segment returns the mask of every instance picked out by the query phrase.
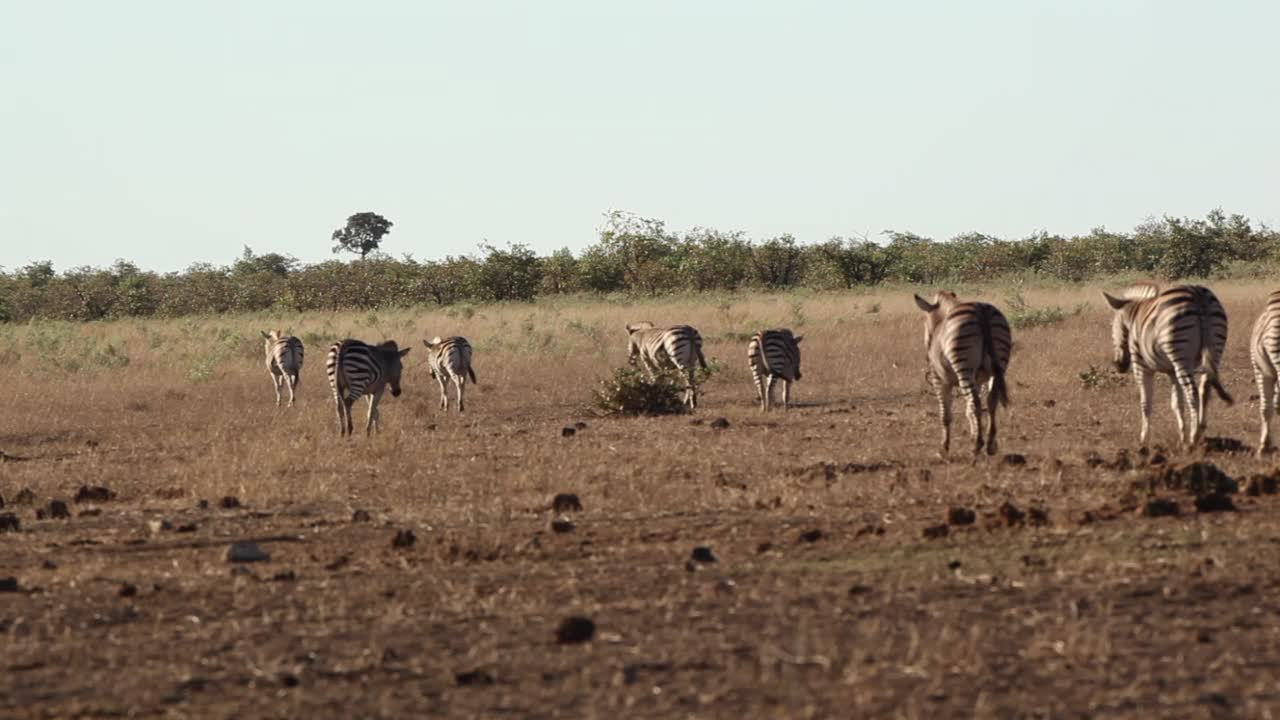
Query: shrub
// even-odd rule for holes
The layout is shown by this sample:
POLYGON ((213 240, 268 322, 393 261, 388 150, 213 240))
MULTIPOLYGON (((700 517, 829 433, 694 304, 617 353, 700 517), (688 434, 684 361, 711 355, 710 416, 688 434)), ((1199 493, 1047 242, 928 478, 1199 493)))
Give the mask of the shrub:
POLYGON ((632 415, 645 415, 649 416, 682 413, 685 409, 682 398, 685 388, 684 379, 674 372, 662 372, 651 380, 643 373, 632 368, 618 368, 611 378, 604 380, 594 392, 593 405, 608 414, 632 415))

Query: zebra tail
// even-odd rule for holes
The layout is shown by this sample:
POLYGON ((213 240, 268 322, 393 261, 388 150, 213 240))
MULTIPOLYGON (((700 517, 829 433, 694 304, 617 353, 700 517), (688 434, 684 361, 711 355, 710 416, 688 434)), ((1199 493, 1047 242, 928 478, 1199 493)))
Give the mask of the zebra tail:
POLYGON ((992 371, 992 384, 989 401, 993 404, 998 403, 1007 408, 1010 401, 1005 376, 1005 370, 1001 365, 994 348, 991 329, 991 313, 989 309, 980 318, 980 324, 983 346, 983 352, 990 360, 992 371))
POLYGON ((467 371, 469 376, 472 383, 478 385, 478 381, 473 369, 469 365, 467 371))
POLYGON ((1221 383, 1218 373, 1218 369, 1211 349, 1212 341, 1211 332, 1212 328, 1209 319, 1209 307, 1203 296, 1197 296, 1197 304, 1200 310, 1200 360, 1209 384, 1223 402, 1229 406, 1234 405, 1234 400, 1221 383))
POLYGON ((700 344, 696 349, 697 357, 700 367, 704 370, 709 369, 702 350, 700 344))

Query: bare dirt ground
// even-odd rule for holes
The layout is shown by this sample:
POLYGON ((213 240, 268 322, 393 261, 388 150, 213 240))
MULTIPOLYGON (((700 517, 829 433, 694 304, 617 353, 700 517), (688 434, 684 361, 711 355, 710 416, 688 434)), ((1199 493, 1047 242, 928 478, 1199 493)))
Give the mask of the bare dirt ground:
MULTIPOLYGON (((907 290, 867 295, 766 296, 627 304, 587 303, 363 316, 221 318, 8 329, 0 380, 10 400, 0 422, 0 495, 19 526, 0 535, 0 717, 348 717, 1269 717, 1280 711, 1280 506, 1274 465, 1221 442, 1204 454, 1137 450, 1137 392, 1129 381, 1086 388, 1078 375, 1092 364, 1109 371, 1109 315, 1096 289, 1027 291, 1032 308, 1060 305, 1069 317, 1042 327, 1018 329, 1000 455, 970 462, 963 420, 951 461, 937 459, 937 412, 924 384, 920 319, 907 290), (323 375, 323 338, 346 334, 411 342, 456 332, 472 338, 479 381, 464 416, 439 412, 436 386, 410 353, 403 397, 385 402, 380 436, 339 441, 323 375), (591 386, 624 360, 623 323, 638 319, 698 325, 721 369, 706 386, 703 407, 693 416, 635 419, 597 418, 587 410, 591 386), (799 408, 762 416, 755 405, 740 334, 763 325, 790 325, 806 335, 799 408), (257 329, 283 325, 310 339, 299 407, 277 410, 261 361, 257 329), (248 539, 271 556, 266 562, 228 563, 228 545, 248 539), (1240 483, 1213 494, 1212 479, 1183 468, 1208 461, 1240 483), (89 348, 99 360, 74 370, 41 366, 89 348), (576 493, 582 510, 550 510, 555 493, 576 493), (572 625, 557 633, 567 617, 590 618, 594 633, 572 625)), ((1257 404, 1245 344, 1268 287, 1219 286, 1233 325, 1223 376, 1238 403, 1212 406, 1209 435, 1257 445, 1257 404)), ((1159 381, 1155 443, 1174 445, 1167 381, 1159 381)), ((1004 292, 987 287, 984 297, 1006 306, 1004 292)))

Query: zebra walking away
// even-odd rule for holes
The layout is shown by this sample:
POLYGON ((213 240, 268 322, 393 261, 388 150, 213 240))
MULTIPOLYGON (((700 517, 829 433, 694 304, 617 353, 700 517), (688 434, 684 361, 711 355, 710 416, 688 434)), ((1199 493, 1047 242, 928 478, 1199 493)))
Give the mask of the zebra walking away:
POLYGON ((473 383, 478 384, 471 362, 472 356, 472 347, 464 337, 456 336, 442 339, 438 336, 429 341, 423 341, 428 351, 428 366, 432 375, 439 383, 441 395, 441 409, 448 411, 448 402, 447 387, 452 381, 456 386, 458 412, 464 412, 464 390, 467 378, 473 383))
POLYGON ((1269 296, 1266 306, 1253 326, 1250 344, 1252 365, 1259 392, 1261 420, 1261 431, 1258 454, 1262 455, 1272 450, 1270 422, 1276 408, 1277 400, 1276 392, 1278 375, 1280 371, 1280 291, 1274 291, 1269 296))
POLYGON ((650 321, 627 324, 629 363, 634 366, 640 364, 652 380, 661 369, 672 367, 685 374, 688 381, 683 403, 692 410, 697 407, 696 371, 698 367, 706 369, 707 365, 702 349, 702 339, 698 331, 691 326, 683 325, 660 329, 655 327, 650 321))
POLYGON ((789 410, 791 384, 801 379, 799 345, 804 336, 795 336, 790 329, 771 329, 757 332, 748 343, 748 358, 761 410, 766 411, 771 410, 775 379, 781 379, 783 386, 783 409, 789 410))
POLYGON ((1186 447, 1195 446, 1204 436, 1210 386, 1229 406, 1233 401, 1219 380, 1218 369, 1228 336, 1228 320, 1224 308, 1211 290, 1202 286, 1182 285, 1160 291, 1153 284, 1146 283, 1126 289, 1119 297, 1104 292, 1104 297, 1115 312, 1112 329, 1115 365, 1121 373, 1132 369, 1138 383, 1142 416, 1140 439, 1143 446, 1149 443, 1155 372, 1168 375, 1172 382, 1171 404, 1178 422, 1179 442, 1186 447))
POLYGON ((287 385, 289 392, 289 406, 293 407, 304 356, 304 347, 302 341, 293 336, 286 336, 279 329, 261 333, 265 344, 266 363, 273 381, 277 407, 282 403, 281 386, 287 385))
POLYGON ((367 434, 379 424, 379 406, 383 391, 389 386, 393 398, 401 394, 402 359, 411 348, 399 349, 394 340, 374 346, 354 339, 347 339, 332 345, 327 356, 326 369, 337 407, 340 434, 346 436, 352 435, 352 404, 362 396, 368 397, 367 434))
POLYGON ((965 400, 970 430, 975 439, 974 456, 984 448, 981 386, 989 383, 986 401, 989 423, 985 445, 988 456, 997 452, 997 408, 1009 405, 1009 398, 1005 377, 1012 347, 1012 335, 1008 321, 999 309, 990 304, 979 302, 960 302, 952 291, 940 291, 931 303, 915 294, 916 305, 925 312, 925 341, 927 356, 927 377, 938 401, 943 429, 941 450, 944 456, 949 450, 953 389, 958 387, 965 400))

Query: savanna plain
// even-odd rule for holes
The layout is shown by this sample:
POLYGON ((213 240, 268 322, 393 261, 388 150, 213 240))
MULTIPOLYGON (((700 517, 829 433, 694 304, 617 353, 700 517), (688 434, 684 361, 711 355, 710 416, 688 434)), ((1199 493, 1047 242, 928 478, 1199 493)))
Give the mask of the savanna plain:
POLYGON ((939 459, 937 407, 925 383, 922 318, 907 287, 834 294, 754 294, 615 301, 592 299, 376 312, 0 326, 0 447, 4 524, 0 545, 0 717, 891 717, 1270 717, 1280 713, 1280 513, 1275 460, 1256 458, 1258 401, 1247 354, 1248 331, 1271 287, 1240 281, 1215 285, 1232 321, 1222 377, 1237 403, 1211 405, 1206 449, 1178 451, 1166 379, 1159 380, 1152 448, 1139 450, 1137 388, 1111 371, 1110 313, 1097 287, 959 287, 960 296, 994 301, 1015 319, 1015 344, 999 454, 971 459, 962 415, 950 459, 939 459), (640 320, 699 327, 713 369, 695 414, 610 418, 592 412, 592 389, 626 361, 625 323, 640 320), (409 345, 401 397, 383 399, 381 433, 340 440, 323 366, 328 343, 344 336, 409 345), (758 410, 745 357, 749 332, 778 325, 803 333, 803 373, 790 412, 758 410), (459 333, 471 339, 479 387, 469 387, 467 413, 441 412, 420 341, 459 333), (291 330, 308 345, 297 407, 276 407, 258 332, 275 326, 291 330), (231 543, 254 542, 270 559, 229 563, 231 543), (575 493, 580 506, 551 504, 558 493, 575 493))

